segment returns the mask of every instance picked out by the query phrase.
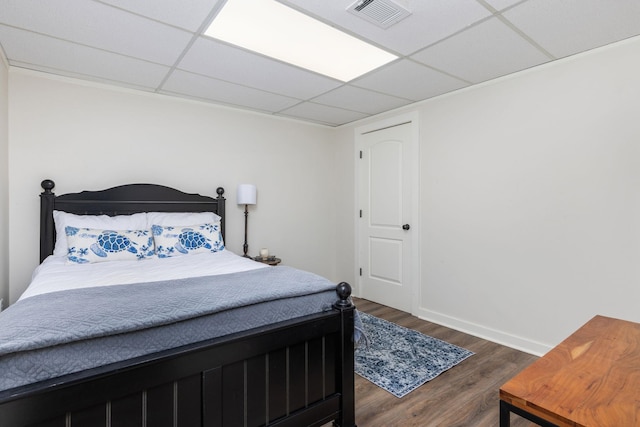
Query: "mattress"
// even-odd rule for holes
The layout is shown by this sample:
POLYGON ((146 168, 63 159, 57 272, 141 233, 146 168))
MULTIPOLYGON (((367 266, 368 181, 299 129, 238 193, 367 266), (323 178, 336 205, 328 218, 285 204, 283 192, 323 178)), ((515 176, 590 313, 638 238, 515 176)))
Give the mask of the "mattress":
POLYGON ((204 253, 168 258, 159 258, 155 257, 143 260, 124 261, 81 264, 69 263, 66 256, 49 256, 35 269, 29 286, 23 293, 19 299, 50 292, 88 287, 126 284, 222 274, 259 269, 269 267, 264 264, 256 262, 225 249, 214 253, 204 253))
POLYGON ((48 258, 34 273, 33 282, 17 303, 0 314, 0 390, 5 390, 116 362, 319 312, 328 311, 336 300, 335 285, 322 277, 288 267, 269 267, 238 256, 226 250, 218 253, 193 255, 159 260, 132 261, 133 267, 114 262, 85 265, 69 265, 62 259, 48 258))

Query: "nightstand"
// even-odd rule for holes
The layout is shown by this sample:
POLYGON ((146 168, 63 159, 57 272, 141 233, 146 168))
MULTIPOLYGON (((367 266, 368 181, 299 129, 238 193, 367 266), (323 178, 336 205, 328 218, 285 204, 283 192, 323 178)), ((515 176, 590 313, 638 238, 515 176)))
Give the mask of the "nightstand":
POLYGON ((271 266, 275 266, 279 264, 281 261, 281 259, 274 256, 270 256, 266 258, 266 259, 260 256, 256 256, 258 257, 251 258, 255 261, 267 264, 271 266))

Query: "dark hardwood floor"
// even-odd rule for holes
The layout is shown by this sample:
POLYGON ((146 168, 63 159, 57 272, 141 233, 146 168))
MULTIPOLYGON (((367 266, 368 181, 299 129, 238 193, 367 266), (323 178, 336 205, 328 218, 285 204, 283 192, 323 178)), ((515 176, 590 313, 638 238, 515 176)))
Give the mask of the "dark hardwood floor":
MULTIPOLYGON (((468 426, 473 427, 495 427, 499 425, 499 402, 498 391, 500 386, 535 360, 535 356, 432 323, 422 320, 409 314, 370 301, 354 298, 357 309, 367 313, 467 349, 474 352, 474 355, 400 399, 396 397, 359 376, 355 375, 356 421, 359 427, 379 427, 406 426, 439 427, 468 426)), ((536 425, 512 414, 512 427, 528 427, 536 425)))

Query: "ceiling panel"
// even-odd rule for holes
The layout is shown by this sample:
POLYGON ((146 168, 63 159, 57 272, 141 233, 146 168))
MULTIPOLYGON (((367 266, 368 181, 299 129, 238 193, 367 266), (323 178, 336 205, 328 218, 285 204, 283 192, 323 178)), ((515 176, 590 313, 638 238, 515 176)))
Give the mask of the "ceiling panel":
POLYGON ((25 68, 29 68, 74 77, 103 81, 153 90, 160 84, 170 69, 169 67, 115 54, 98 49, 72 43, 22 30, 0 26, 0 37, 8 57, 12 58, 13 65, 25 68))
POLYGON ((511 22, 557 58, 563 57, 598 47, 636 35, 640 34, 640 0, 529 0, 505 12, 504 16, 511 22))
POLYGON ((481 82, 531 67, 551 60, 545 53, 529 42, 498 18, 492 18, 460 33, 455 37, 449 38, 414 55, 411 58, 465 80, 475 83, 481 82))
POLYGON ((395 97, 356 87, 346 85, 315 98, 313 102, 325 105, 332 106, 369 114, 375 114, 409 104, 410 100, 395 97))
POLYGON ((433 0, 395 1, 400 5, 408 9, 411 15, 397 24, 385 29, 379 27, 359 17, 345 11, 356 0, 280 0, 285 4, 290 5, 320 19, 342 28, 351 33, 358 35, 392 51, 404 55, 408 55, 443 38, 451 35, 463 29, 472 24, 490 16, 492 13, 475 0, 433 0))
POLYGON ((176 95, 184 95, 195 98, 209 100, 233 106, 239 106, 274 113, 296 104, 299 100, 246 87, 178 70, 173 72, 163 87, 162 92, 176 95))
MULTIPOLYGON (((426 99, 640 34, 640 0, 391 0, 410 11, 410 16, 385 29, 346 11, 355 0, 277 0, 282 3, 398 55, 399 59, 349 82, 342 82, 205 37, 202 33, 228 0, 0 0, 0 51, 12 66, 157 92, 336 126, 426 99)), ((259 35, 268 39, 269 33, 259 35)))
POLYGON ((432 97, 467 86, 468 83, 456 78, 432 69, 409 60, 399 60, 379 70, 374 71, 359 79, 355 80, 352 84, 356 86, 416 101, 432 97))
POLYGON ((152 19, 194 32, 198 31, 201 26, 210 24, 207 19, 212 11, 217 11, 225 1, 221 0, 199 0, 177 1, 139 0, 134 1, 128 0, 102 0, 102 2, 115 6, 152 19))
POLYGON ((340 86, 341 82, 256 54, 226 44, 206 37, 200 37, 194 44, 177 66, 181 69, 231 82, 304 100, 308 99, 340 86))
POLYGON ((193 36, 191 33, 97 2, 89 0, 40 1, 36 0, 0 0, 0 22, 23 29, 64 40, 166 65, 172 65, 183 51, 193 36))
POLYGON ((367 117, 368 115, 352 111, 313 103, 309 102, 305 102, 290 108, 283 111, 280 115, 302 119, 305 119, 324 124, 335 126, 343 123, 345 119, 349 121, 353 121, 367 117))
POLYGON ((516 4, 522 2, 522 0, 485 0, 487 4, 499 11, 503 10, 516 4))

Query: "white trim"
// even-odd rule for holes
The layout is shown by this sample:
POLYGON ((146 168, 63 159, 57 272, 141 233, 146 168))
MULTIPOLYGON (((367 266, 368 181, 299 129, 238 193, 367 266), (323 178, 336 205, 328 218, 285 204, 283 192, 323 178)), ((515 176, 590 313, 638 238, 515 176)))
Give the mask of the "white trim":
POLYGON ((359 183, 360 175, 359 151, 360 151, 362 135, 371 132, 407 123, 411 124, 411 146, 412 153, 411 158, 413 162, 411 166, 412 170, 411 187, 412 209, 411 214, 413 223, 411 228, 414 235, 412 241, 412 271, 411 275, 412 291, 412 315, 419 311, 419 303, 421 299, 420 240, 420 204, 419 189, 420 181, 419 140, 420 128, 418 111, 399 115, 354 128, 354 177, 355 199, 354 222, 355 238, 354 251, 356 285, 352 288, 354 297, 360 295, 361 285, 361 278, 359 270, 361 264, 359 215, 360 205, 360 187, 359 183))
POLYGON ((420 308, 415 315, 421 319, 431 322, 453 329, 518 350, 537 356, 541 356, 547 353, 553 347, 548 345, 497 330, 485 327, 481 325, 469 322, 433 311, 422 308, 420 308))

